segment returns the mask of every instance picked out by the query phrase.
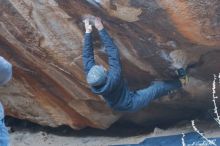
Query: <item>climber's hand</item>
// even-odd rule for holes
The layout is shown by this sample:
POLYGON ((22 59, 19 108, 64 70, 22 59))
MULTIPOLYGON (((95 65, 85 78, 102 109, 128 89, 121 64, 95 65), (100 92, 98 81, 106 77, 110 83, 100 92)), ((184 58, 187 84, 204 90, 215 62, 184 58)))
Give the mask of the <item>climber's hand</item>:
POLYGON ((95 24, 94 22, 95 26, 99 31, 103 29, 104 27, 100 18, 98 17, 95 18, 95 24))
POLYGON ((89 24, 89 19, 85 19, 84 21, 86 33, 91 33, 92 31, 92 26, 93 25, 89 24))

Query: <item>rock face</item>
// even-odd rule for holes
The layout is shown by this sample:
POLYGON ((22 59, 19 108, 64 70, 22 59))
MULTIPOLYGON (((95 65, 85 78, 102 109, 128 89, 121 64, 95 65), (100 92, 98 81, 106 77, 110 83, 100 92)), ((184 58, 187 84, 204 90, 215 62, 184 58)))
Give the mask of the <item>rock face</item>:
MULTIPOLYGON (((68 125, 75 129, 80 129, 88 126, 105 129, 106 128, 123 116, 122 120, 130 120, 138 123, 153 124, 157 124, 194 117, 199 113, 212 109, 212 99, 211 92, 212 74, 220 72, 220 64, 220 2, 217 0, 86 0, 0 0, 0 55, 5 57, 13 64, 14 76, 12 81, 7 85, 0 88, 0 99, 6 109, 7 115, 22 119, 26 119, 39 124, 55 127, 61 125, 68 125), (149 107, 137 113, 127 114, 114 112, 108 108, 102 98, 91 93, 84 76, 81 55, 84 29, 81 19, 84 14, 90 14, 100 16, 109 32, 112 36, 119 47, 123 64, 124 75, 128 82, 130 88, 135 89, 146 87, 153 80, 170 78, 173 72, 169 57, 169 53, 179 49, 185 51, 188 55, 188 61, 194 67, 189 70, 190 80, 190 84, 177 94, 154 101, 149 107)), ((98 34, 94 33, 95 56, 98 63, 107 65, 106 56, 100 44, 98 34)))

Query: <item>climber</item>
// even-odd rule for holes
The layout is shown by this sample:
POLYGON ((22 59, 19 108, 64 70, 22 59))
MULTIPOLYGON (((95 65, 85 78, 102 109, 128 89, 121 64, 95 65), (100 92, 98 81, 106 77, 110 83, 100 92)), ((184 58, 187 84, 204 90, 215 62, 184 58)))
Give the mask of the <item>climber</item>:
POLYGON ((153 100, 160 97, 168 94, 173 91, 177 90, 181 88, 183 84, 187 79, 186 73, 184 68, 179 68, 177 71, 179 78, 174 80, 164 81, 155 81, 148 87, 144 89, 135 91, 130 90, 127 85, 122 76, 121 64, 119 52, 118 48, 110 37, 103 25, 99 17, 95 17, 95 19, 88 18, 84 20, 85 27, 85 31, 83 51, 82 56, 84 68, 85 73, 87 81, 93 93, 100 95, 102 95, 105 100, 110 107, 114 110, 119 111, 134 112, 145 107, 153 100), (104 46, 107 52, 109 68, 108 71, 101 65, 97 65, 95 62, 92 41, 92 34, 91 36, 92 28, 92 23, 98 31, 99 35, 104 46))
MULTIPOLYGON (((0 55, 0 85, 2 86, 6 84, 12 77, 12 65, 6 60, 2 57, 0 55)), ((5 125, 4 120, 4 110, 2 105, 0 101, 0 146, 9 146, 9 136, 8 131, 5 125)))

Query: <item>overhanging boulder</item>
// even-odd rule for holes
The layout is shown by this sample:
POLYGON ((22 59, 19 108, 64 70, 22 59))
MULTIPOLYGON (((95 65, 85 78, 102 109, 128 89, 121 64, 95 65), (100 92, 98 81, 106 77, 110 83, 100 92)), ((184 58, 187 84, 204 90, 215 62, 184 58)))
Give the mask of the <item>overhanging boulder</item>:
MULTIPOLYGON (((85 1, 79 0, 21 0, 17 1, 13 0, 0 0, 0 55, 5 57, 13 64, 14 76, 12 81, 4 87, 0 87, 0 99, 6 109, 7 115, 21 119, 25 119, 42 125, 46 125, 54 127, 61 125, 68 125, 75 129, 80 129, 88 126, 103 129, 107 128, 121 117, 125 113, 117 113, 108 108, 102 98, 91 93, 85 79, 82 67, 82 61, 81 57, 83 34, 84 32, 81 17, 86 14, 90 14, 100 16, 103 20, 105 25, 117 44, 120 50, 123 67, 124 75, 129 84, 130 88, 134 89, 146 87, 152 80, 161 79, 167 79, 171 77, 173 71, 168 57, 170 52, 179 49, 185 51, 188 55, 189 62, 194 67, 189 71, 190 79, 190 83, 185 89, 174 96, 168 97, 164 97, 159 100, 154 102, 147 108, 135 114, 128 114, 125 119, 134 121, 138 123, 162 123, 175 120, 185 119, 194 116, 199 112, 206 111, 212 107, 211 86, 213 74, 220 72, 220 53, 219 49, 220 45, 220 2, 217 0, 192 0, 194 1, 180 0, 89 0, 85 1)), ((100 43, 96 32, 94 38, 95 54, 97 62, 107 66, 106 58, 100 43)))

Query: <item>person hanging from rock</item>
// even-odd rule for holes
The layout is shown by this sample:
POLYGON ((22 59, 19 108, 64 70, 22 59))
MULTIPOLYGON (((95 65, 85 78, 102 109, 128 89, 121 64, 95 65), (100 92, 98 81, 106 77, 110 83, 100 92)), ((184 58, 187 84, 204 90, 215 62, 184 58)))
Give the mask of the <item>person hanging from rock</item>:
POLYGON ((186 72, 184 68, 180 68, 177 70, 179 78, 175 80, 163 81, 155 81, 147 88, 135 91, 130 90, 124 79, 122 75, 121 62, 118 48, 111 38, 107 31, 104 27, 99 17, 90 17, 84 19, 85 29, 84 42, 82 54, 83 64, 87 82, 90 86, 92 92, 98 95, 102 95, 104 99, 107 103, 113 110, 118 111, 134 112, 139 110, 145 107, 153 100, 163 96, 167 95, 171 92, 179 89, 188 81, 187 77, 186 72), (94 56, 92 38, 92 23, 98 31, 99 35, 104 46, 107 52, 108 58, 109 69, 107 71, 102 65, 98 65, 95 63, 94 56))
MULTIPOLYGON (((12 65, 6 60, 2 57, 0 55, 0 85, 2 86, 6 84, 12 77, 12 65)), ((5 125, 4 120, 4 109, 0 101, 0 146, 9 146, 9 136, 7 128, 5 125)))

